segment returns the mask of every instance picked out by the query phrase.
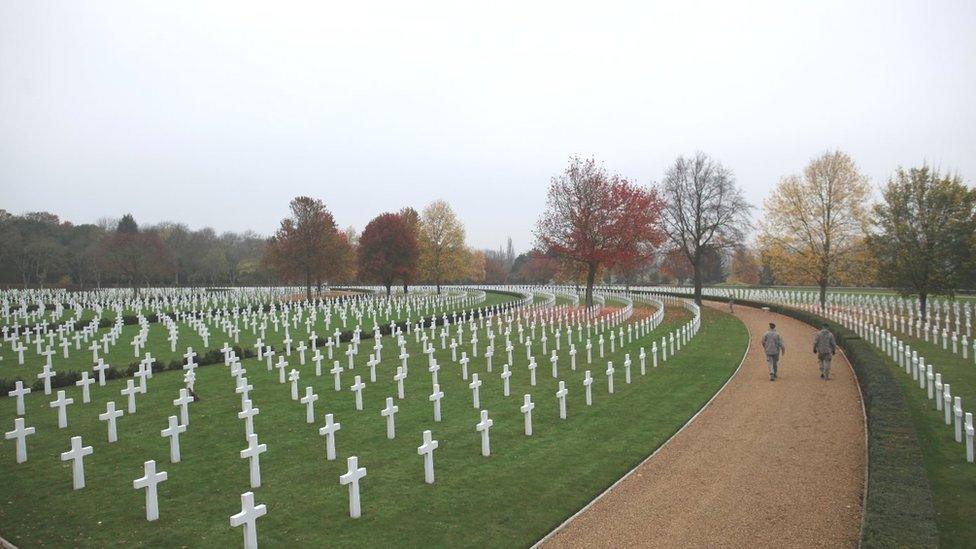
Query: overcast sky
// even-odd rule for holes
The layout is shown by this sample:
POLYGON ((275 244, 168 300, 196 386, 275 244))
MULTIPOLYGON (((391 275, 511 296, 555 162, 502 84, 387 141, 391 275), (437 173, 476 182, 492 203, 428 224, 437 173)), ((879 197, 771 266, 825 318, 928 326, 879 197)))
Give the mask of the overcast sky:
POLYGON ((884 181, 896 166, 927 162, 960 173, 970 185, 976 177, 976 1, 898 2, 811 1, 737 2, 445 2, 86 2, 0 0, 0 207, 16 213, 46 209, 78 224, 131 211, 141 224, 174 219, 198 228, 272 233, 296 194, 323 198, 341 226, 361 228, 376 214, 444 198, 465 223, 472 246, 497 248, 510 234, 519 250, 529 246, 550 177, 564 169, 570 155, 596 156, 611 170, 645 185, 655 182, 677 155, 706 151, 734 170, 749 199, 758 206, 780 177, 800 170, 808 160, 828 149, 845 149, 875 184, 884 181))

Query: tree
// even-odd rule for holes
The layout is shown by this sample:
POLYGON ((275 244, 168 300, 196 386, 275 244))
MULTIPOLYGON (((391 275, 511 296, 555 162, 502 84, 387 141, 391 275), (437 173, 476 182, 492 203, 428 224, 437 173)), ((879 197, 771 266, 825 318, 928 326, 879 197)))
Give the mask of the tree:
POLYGON ((926 314, 927 297, 932 294, 953 294, 954 290, 974 282, 973 276, 976 266, 976 190, 967 188, 958 176, 943 175, 927 166, 919 168, 898 169, 882 191, 882 202, 874 206, 874 221, 878 231, 869 238, 870 247, 878 261, 881 280, 886 284, 898 289, 905 295, 918 294, 923 318, 926 314))
POLYGON ((435 200, 424 209, 420 221, 420 259, 419 264, 422 278, 434 282, 439 294, 442 282, 457 280, 465 275, 466 266, 465 230, 448 203, 442 200, 435 200))
POLYGON ((538 222, 535 234, 540 247, 545 251, 553 253, 572 263, 586 275, 586 306, 593 306, 593 287, 598 271, 625 263, 636 263, 650 258, 663 238, 658 226, 662 204, 655 191, 633 185, 616 174, 610 175, 592 158, 583 160, 573 157, 564 173, 552 178, 548 192, 546 209, 538 222))
POLYGON ((855 273, 864 266, 864 238, 867 228, 867 211, 865 205, 870 195, 870 188, 865 177, 860 174, 853 160, 846 153, 835 151, 826 153, 810 162, 801 176, 792 175, 782 178, 764 205, 766 211, 759 240, 770 254, 778 254, 783 257, 782 267, 774 264, 774 268, 791 269, 812 278, 820 288, 820 304, 824 307, 826 300, 826 288, 831 282, 849 273, 855 273))
POLYGON ((388 296, 395 281, 407 279, 416 269, 419 254, 417 242, 402 216, 391 213, 383 213, 368 223, 359 239, 359 258, 360 276, 368 280, 377 281, 386 287, 388 296))
MULTIPOLYGON (((415 242, 419 242, 420 234, 420 217, 417 211, 411 207, 406 207, 401 209, 398 213, 412 233, 415 242)), ((404 294, 408 293, 408 285, 414 282, 417 276, 417 269, 415 268, 410 272, 406 273, 402 281, 404 294)))
POLYGON ((507 281, 509 273, 504 257, 500 257, 500 254, 484 251, 485 261, 485 282, 488 284, 502 284, 507 281))
POLYGON ((139 286, 150 279, 154 269, 169 268, 169 257, 156 231, 141 231, 133 216, 126 213, 118 222, 114 232, 105 242, 108 247, 107 254, 115 271, 121 280, 133 289, 133 296, 138 296, 139 286))
POLYGON ((695 302, 701 304, 703 276, 709 251, 720 252, 740 244, 750 224, 749 213, 752 207, 747 203, 730 170, 704 153, 699 152, 690 158, 679 156, 666 172, 661 187, 661 193, 666 204, 663 215, 663 227, 672 247, 680 251, 691 264, 695 302))
POLYGON ((291 281, 301 281, 306 289, 306 299, 312 300, 311 288, 313 283, 336 276, 339 265, 331 259, 341 245, 339 232, 335 220, 322 201, 306 196, 298 196, 290 202, 291 216, 282 220, 279 229, 269 241, 265 254, 265 261, 281 278, 291 281))
POLYGON ((541 284, 550 283, 556 275, 560 268, 559 259, 552 254, 547 254, 536 248, 534 248, 528 252, 520 255, 514 260, 513 267, 513 274, 515 279, 520 282, 530 284, 541 284))
POLYGON ((466 278, 472 283, 484 283, 486 279, 486 257, 483 251, 469 249, 467 252, 467 274, 466 278))
POLYGON ((732 255, 729 280, 736 283, 751 285, 759 284, 760 280, 760 264, 753 249, 743 245, 735 247, 732 255))

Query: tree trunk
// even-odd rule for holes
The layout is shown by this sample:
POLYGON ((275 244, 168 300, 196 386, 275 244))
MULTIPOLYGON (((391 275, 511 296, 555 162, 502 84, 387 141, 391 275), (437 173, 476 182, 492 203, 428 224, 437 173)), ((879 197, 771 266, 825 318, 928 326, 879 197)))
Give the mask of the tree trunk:
POLYGON ((306 292, 306 296, 308 301, 311 301, 311 277, 310 273, 306 272, 305 279, 306 292))
POLYGON ((436 282, 436 288, 437 294, 440 294, 441 292, 441 288, 440 281, 438 280, 434 282, 436 282))
POLYGON ((597 267, 595 264, 589 264, 587 271, 587 279, 585 297, 585 303, 587 308, 592 307, 593 305, 593 289, 597 267))
POLYGON ((408 293, 408 285, 405 281, 403 284, 403 293, 406 294, 408 293))
POLYGON ((919 293, 920 307, 920 311, 921 319, 924 320, 926 319, 927 299, 927 293, 921 292, 919 293))
POLYGON ((822 278, 819 282, 820 291, 819 294, 819 298, 821 310, 825 309, 826 296, 827 286, 827 282, 826 278, 822 278))
POLYGON ((702 274, 700 265, 700 261, 695 261, 693 265, 694 293, 694 302, 701 307, 702 304, 702 274))
POLYGON ((391 296, 391 292, 392 284, 390 283, 388 283, 384 286, 386 286, 387 295, 388 297, 391 296))

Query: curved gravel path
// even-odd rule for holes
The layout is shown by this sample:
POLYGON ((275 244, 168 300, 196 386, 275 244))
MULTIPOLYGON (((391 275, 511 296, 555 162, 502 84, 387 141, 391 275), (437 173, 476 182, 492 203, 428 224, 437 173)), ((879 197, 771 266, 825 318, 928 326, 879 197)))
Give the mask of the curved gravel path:
POLYGON ((735 315, 743 321, 751 335, 750 348, 742 368, 697 418, 627 477, 542 542, 542 546, 765 547, 827 547, 856 546, 859 538, 865 469, 864 422, 859 392, 849 364, 840 352, 834 357, 831 381, 822 381, 811 346, 815 329, 789 317, 738 306, 735 315), (769 321, 775 322, 788 351, 779 364, 779 380, 770 383, 760 341, 769 321))

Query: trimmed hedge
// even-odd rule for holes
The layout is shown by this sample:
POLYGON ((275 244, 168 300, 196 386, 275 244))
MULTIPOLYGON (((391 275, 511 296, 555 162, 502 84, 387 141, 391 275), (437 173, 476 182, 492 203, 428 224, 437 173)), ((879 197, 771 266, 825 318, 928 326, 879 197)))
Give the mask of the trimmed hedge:
MULTIPOLYGON (((737 299, 735 304, 757 308, 768 307, 770 311, 790 317, 815 327, 827 323, 854 369, 861 392, 867 419, 868 475, 861 535, 861 547, 937 547, 939 539, 932 496, 915 428, 899 385, 890 366, 882 354, 852 331, 837 323, 815 314, 778 305, 737 299)), ((727 302, 727 297, 703 296, 705 300, 727 302)), ((666 292, 678 298, 688 295, 666 292)), ((635 291, 633 293, 661 293, 635 291)))
MULTIPOLYGON (((0 397, 7 397, 9 391, 14 390, 18 380, 23 382, 25 386, 29 386, 33 392, 43 391, 43 380, 28 381, 19 376, 11 379, 0 378, 0 397)), ((75 382, 81 379, 81 372, 74 370, 58 371, 51 379, 51 388, 55 389, 75 386, 75 382)), ((135 360, 124 367, 111 366, 104 371, 106 380, 131 377, 138 371, 140 362, 135 360)), ((210 349, 203 352, 195 362, 199 367, 215 364, 223 364, 223 353, 218 349, 210 349)), ((167 363, 156 361, 152 366, 153 373, 176 370, 182 370, 184 363, 180 360, 172 360, 167 363)), ((256 352, 235 345, 233 349, 237 356, 243 359, 256 357, 256 352)))

